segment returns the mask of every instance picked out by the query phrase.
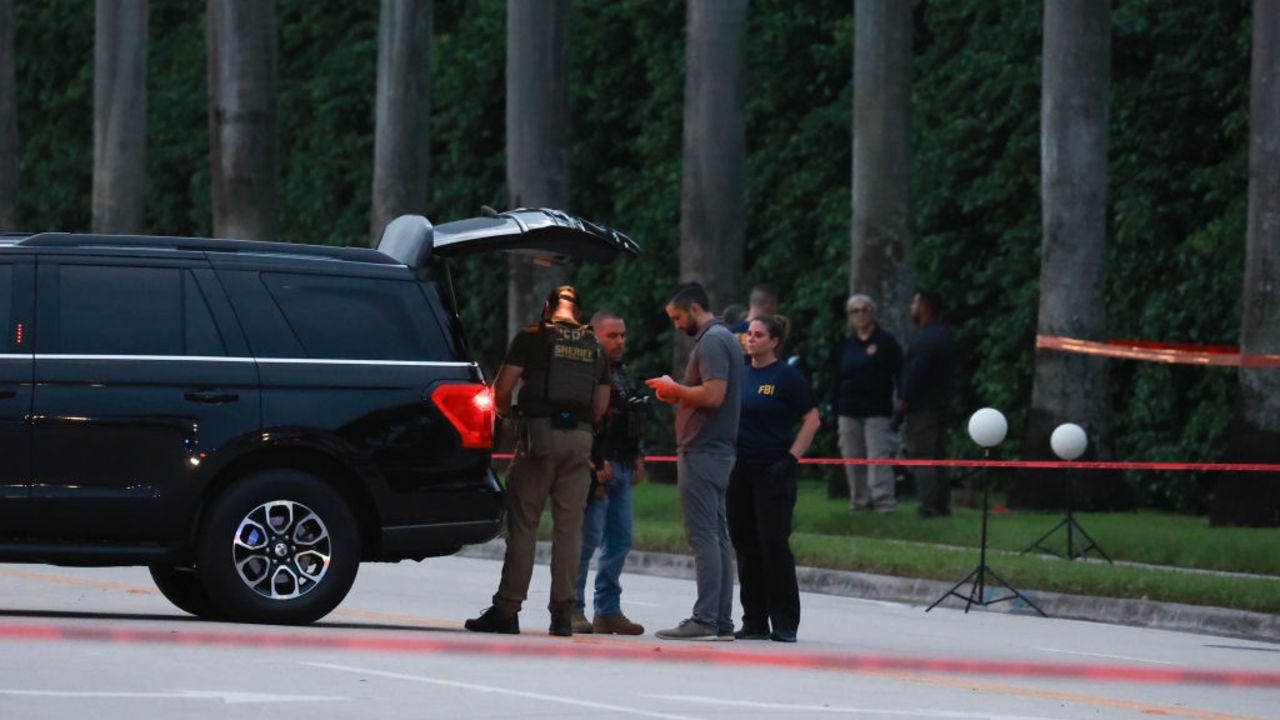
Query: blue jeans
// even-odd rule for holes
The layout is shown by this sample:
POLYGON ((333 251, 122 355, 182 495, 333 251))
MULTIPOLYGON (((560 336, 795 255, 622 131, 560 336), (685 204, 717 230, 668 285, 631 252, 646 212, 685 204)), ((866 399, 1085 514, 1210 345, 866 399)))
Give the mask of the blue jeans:
POLYGON ((578 574, 576 610, 585 611, 585 588, 591 558, 599 546, 600 552, 596 574, 593 603, 595 616, 621 613, 620 600, 621 587, 619 578, 632 543, 632 497, 631 482, 634 468, 610 461, 614 475, 606 486, 604 497, 593 497, 586 507, 582 529, 582 541, 581 560, 578 574))

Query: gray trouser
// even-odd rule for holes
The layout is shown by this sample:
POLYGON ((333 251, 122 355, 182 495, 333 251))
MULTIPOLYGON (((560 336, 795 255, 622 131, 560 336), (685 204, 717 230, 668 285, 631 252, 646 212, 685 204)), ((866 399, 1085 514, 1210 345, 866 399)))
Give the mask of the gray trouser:
MULTIPOLYGON (((886 459, 892 456, 893 442, 890 417, 859 417, 839 416, 838 421, 839 446, 843 457, 847 459, 886 459)), ((892 468, 886 465, 845 465, 845 472, 850 494, 851 508, 858 509, 873 506, 884 513, 896 510, 895 486, 892 468)))
POLYGON ((726 517, 726 494, 735 460, 734 456, 720 456, 694 452, 680 454, 678 460, 678 491, 682 507, 686 537, 695 559, 697 596, 692 615, 695 621, 721 632, 732 632, 733 576, 735 571, 726 517))
POLYGON ((593 436, 584 430, 549 430, 534 447, 519 447, 508 474, 505 499, 507 514, 506 552, 498 591, 493 597, 493 605, 504 612, 519 612, 526 597, 532 574, 538 529, 544 507, 550 499, 553 528, 552 543, 550 609, 554 611, 571 611, 575 604, 584 506, 590 483, 588 460, 593 436))

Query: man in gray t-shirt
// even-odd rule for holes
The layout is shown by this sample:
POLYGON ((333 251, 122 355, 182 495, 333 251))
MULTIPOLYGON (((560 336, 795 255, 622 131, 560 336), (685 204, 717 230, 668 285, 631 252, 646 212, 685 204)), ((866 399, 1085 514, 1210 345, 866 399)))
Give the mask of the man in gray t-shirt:
POLYGON ((698 596, 691 616, 676 627, 655 633, 659 638, 690 640, 733 640, 732 601, 734 567, 726 522, 725 497, 736 456, 742 374, 741 345, 718 318, 705 309, 710 305, 705 290, 697 283, 679 285, 665 308, 675 327, 696 339, 682 384, 666 376, 645 381, 661 401, 676 405, 676 436, 678 448, 678 486, 686 536, 695 558, 698 596))

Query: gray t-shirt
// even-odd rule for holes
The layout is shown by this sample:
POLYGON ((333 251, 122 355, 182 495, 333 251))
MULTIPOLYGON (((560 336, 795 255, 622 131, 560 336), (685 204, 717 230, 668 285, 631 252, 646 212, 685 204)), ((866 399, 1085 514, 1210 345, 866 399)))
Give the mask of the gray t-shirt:
POLYGON ((699 331, 685 371, 684 384, 688 386, 698 386, 709 380, 726 380, 726 392, 722 403, 718 408, 694 407, 682 403, 678 406, 676 418, 676 440, 679 453, 694 452, 725 456, 735 456, 739 421, 742 376, 744 369, 741 345, 719 318, 715 318, 699 331))

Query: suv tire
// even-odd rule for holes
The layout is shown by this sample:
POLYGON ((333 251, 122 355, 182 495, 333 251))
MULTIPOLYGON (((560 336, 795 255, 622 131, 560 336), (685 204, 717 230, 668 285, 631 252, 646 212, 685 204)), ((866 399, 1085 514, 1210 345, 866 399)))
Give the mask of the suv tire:
POLYGON ((191 568, 157 565, 152 565, 149 569, 153 580, 162 595, 180 610, 201 618, 210 619, 222 618, 222 614, 213 603, 195 571, 191 568))
POLYGON ((308 624, 326 615, 342 601, 354 582, 361 556, 359 523, 344 497, 323 481, 302 471, 278 469, 256 472, 234 482, 211 503, 197 541, 197 569, 201 582, 216 608, 234 621, 281 624, 308 624))

